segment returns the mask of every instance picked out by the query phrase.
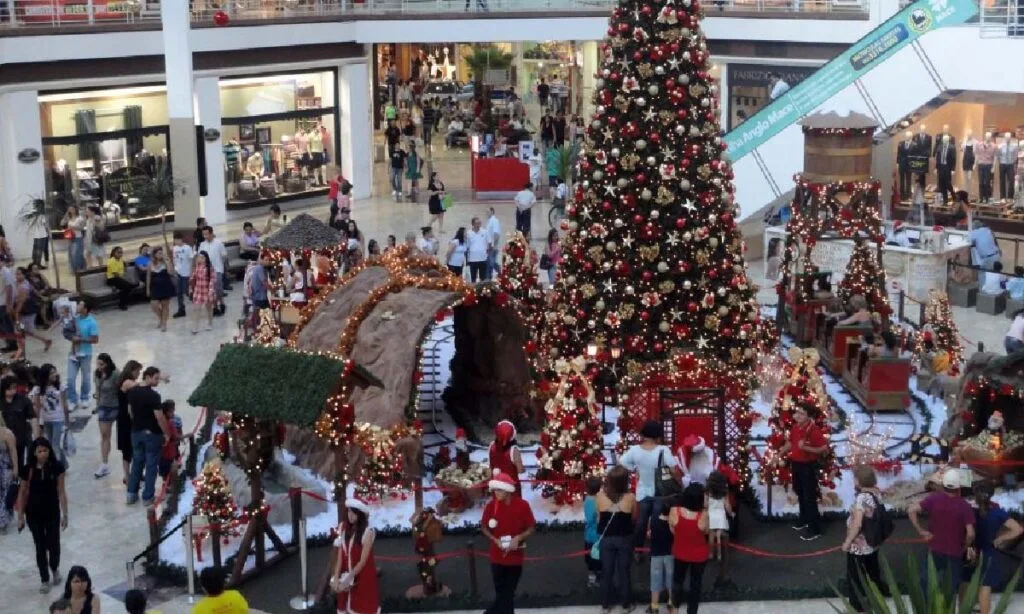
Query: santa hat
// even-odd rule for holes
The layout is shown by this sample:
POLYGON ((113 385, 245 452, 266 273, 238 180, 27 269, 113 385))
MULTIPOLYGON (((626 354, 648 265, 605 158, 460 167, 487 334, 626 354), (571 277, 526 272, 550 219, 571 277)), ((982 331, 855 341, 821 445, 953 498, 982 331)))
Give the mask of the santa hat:
POLYGON ((456 430, 455 435, 455 439, 458 440, 463 439, 463 441, 466 437, 466 434, 464 429, 460 427, 457 427, 456 430))
POLYGON ((367 502, 357 497, 346 498, 346 507, 352 509, 359 511, 366 515, 370 515, 370 509, 367 502))
POLYGON ((704 439, 698 435, 690 434, 684 439, 683 444, 685 447, 691 450, 691 452, 702 452, 706 447, 704 439))
POLYGON ((515 439, 517 433, 514 424, 508 420, 501 420, 495 427, 495 440, 501 445, 507 444, 515 439))
POLYGON ((516 489, 516 484, 512 477, 503 472, 497 471, 493 478, 488 483, 489 490, 494 491, 503 491, 509 493, 515 493, 516 489))
POLYGON ((899 220, 895 220, 893 224, 893 231, 897 231, 901 229, 903 225, 903 222, 899 220))

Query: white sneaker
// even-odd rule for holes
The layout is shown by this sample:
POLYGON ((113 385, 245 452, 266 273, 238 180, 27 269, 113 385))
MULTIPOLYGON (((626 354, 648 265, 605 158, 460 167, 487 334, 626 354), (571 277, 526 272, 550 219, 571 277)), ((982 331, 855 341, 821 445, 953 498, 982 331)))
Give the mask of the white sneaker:
POLYGON ((87 410, 89 406, 88 402, 79 402, 76 407, 77 410, 87 410))
POLYGON ((108 476, 110 473, 109 465, 105 464, 101 464, 94 474, 94 477, 98 479, 108 476))

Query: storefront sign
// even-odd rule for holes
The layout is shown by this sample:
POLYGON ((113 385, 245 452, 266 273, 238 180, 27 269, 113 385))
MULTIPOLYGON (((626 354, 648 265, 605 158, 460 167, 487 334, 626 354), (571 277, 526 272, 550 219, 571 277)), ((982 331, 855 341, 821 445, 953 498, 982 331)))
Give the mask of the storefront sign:
POLYGON ((90 0, 16 0, 16 12, 19 16, 19 20, 26 23, 57 22, 81 22, 90 20, 89 5, 92 5, 92 20, 125 20, 127 15, 138 11, 139 3, 126 0, 90 0))
POLYGON ((31 148, 26 148, 17 153, 17 159, 23 163, 30 164, 39 160, 41 154, 38 150, 31 148))
POLYGON ((977 0, 918 0, 895 15, 852 46, 842 54, 827 63, 800 84, 794 87, 725 136, 728 152, 734 162, 746 155, 850 85, 885 59, 926 33, 937 28, 965 23, 978 12, 977 0))
POLYGON ((215 128, 208 128, 203 132, 203 136, 206 141, 211 142, 216 141, 221 136, 221 132, 215 128))

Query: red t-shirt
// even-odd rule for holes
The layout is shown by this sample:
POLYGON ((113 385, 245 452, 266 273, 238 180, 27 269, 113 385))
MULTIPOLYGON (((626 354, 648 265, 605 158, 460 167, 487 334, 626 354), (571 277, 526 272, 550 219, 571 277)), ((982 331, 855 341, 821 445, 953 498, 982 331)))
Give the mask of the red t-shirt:
MULTIPOLYGON (((481 522, 499 542, 502 536, 515 536, 521 534, 535 525, 535 520, 529 504, 523 499, 517 496, 513 496, 503 503, 494 498, 485 507, 481 522), (496 523, 491 523, 492 518, 496 523)), ((504 551, 492 540, 489 551, 490 559, 492 564, 511 566, 522 566, 524 557, 524 551, 521 546, 518 550, 504 551)))
POLYGON ((816 427, 809 418, 802 426, 794 424, 791 428, 789 433, 790 453, 790 460, 796 462, 802 462, 804 463, 813 462, 820 456, 803 450, 799 446, 799 442, 806 437, 807 444, 812 447, 820 447, 826 445, 826 440, 820 429, 816 427))
POLYGON ((340 179, 336 178, 330 182, 329 186, 328 199, 333 200, 337 198, 340 188, 340 179))
POLYGON ((965 500, 958 496, 951 496, 941 492, 931 494, 921 502, 921 508, 928 513, 928 523, 929 531, 934 536, 928 545, 929 550, 942 555, 957 557, 962 556, 965 548, 966 534, 966 526, 975 524, 975 514, 973 508, 965 500))

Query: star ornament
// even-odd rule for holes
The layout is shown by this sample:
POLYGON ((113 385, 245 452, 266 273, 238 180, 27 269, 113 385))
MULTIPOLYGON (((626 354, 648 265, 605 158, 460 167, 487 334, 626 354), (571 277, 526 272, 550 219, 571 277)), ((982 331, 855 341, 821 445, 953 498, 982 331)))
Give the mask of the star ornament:
POLYGON ((706 349, 708 346, 708 341, 705 337, 701 336, 697 341, 698 350, 699 349, 706 349))
POLYGON ((692 214, 697 210, 694 204, 691 200, 687 199, 687 200, 683 202, 682 207, 684 209, 689 213, 692 214))
POLYGON ((673 57, 669 59, 668 64, 670 69, 673 70, 677 70, 680 64, 680 62, 677 58, 673 57))

